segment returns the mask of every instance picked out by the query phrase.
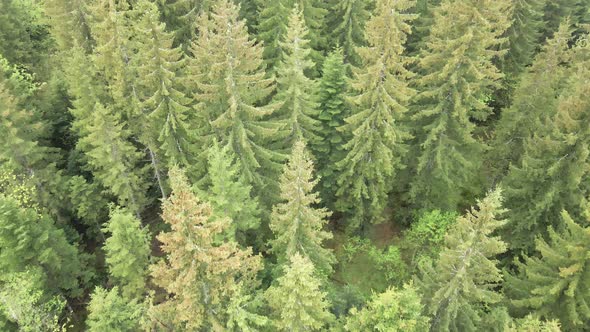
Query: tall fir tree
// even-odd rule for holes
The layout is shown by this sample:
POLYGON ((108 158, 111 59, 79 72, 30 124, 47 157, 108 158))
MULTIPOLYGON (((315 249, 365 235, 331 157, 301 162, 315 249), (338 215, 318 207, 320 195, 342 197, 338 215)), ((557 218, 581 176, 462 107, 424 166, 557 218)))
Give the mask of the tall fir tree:
POLYGON ((366 222, 380 222, 397 170, 403 168, 402 158, 406 152, 405 141, 411 137, 402 121, 407 110, 407 102, 414 92, 408 85, 408 81, 412 75, 406 68, 408 60, 404 54, 404 44, 411 29, 410 22, 416 17, 406 12, 414 5, 414 1, 398 1, 380 0, 377 4, 376 13, 367 24, 366 36, 369 46, 358 50, 365 66, 356 70, 351 84, 354 94, 349 100, 352 104, 353 114, 345 119, 346 123, 342 128, 351 138, 344 146, 347 156, 336 164, 341 171, 338 179, 337 200, 336 209, 351 215, 350 228, 354 229, 366 222))
POLYGON ((80 0, 48 0, 43 2, 44 8, 48 22, 51 27, 51 31, 55 38, 61 51, 68 51, 76 45, 80 45, 88 52, 92 49, 93 42, 90 30, 90 16, 87 2, 80 0))
POLYGON ((502 76, 492 61, 505 53, 498 48, 507 40, 503 36, 510 23, 511 1, 471 0, 451 0, 442 2, 434 11, 434 22, 418 65, 420 76, 416 82, 418 93, 413 103, 414 112, 413 116, 417 139, 413 150, 417 163, 415 176, 412 183, 410 192, 413 203, 421 207, 438 208, 444 210, 454 210, 461 201, 462 193, 478 192, 474 185, 485 146, 474 137, 475 124, 471 120, 485 120, 491 111, 486 102, 492 88, 498 87, 502 76))
POLYGON ((270 287, 265 294, 270 307, 274 325, 277 331, 290 331, 294 332, 313 331, 319 331, 325 329, 334 319, 333 315, 329 312, 329 304, 326 299, 326 294, 320 290, 321 283, 315 276, 314 265, 309 259, 296 253, 290 257, 290 262, 284 266, 284 274, 277 279, 276 285, 270 287))
POLYGON ((167 258, 151 266, 151 273, 154 283, 165 290, 170 294, 167 300, 151 308, 151 314, 159 328, 171 328, 175 330, 221 330, 227 323, 227 307, 233 297, 238 295, 243 286, 248 291, 254 286, 256 274, 261 268, 260 256, 252 256, 251 249, 239 249, 235 242, 217 242, 216 237, 224 232, 229 225, 228 219, 211 220, 211 207, 198 199, 192 191, 183 172, 176 168, 171 168, 170 175, 172 194, 164 201, 162 218, 170 227, 170 231, 161 233, 157 237, 162 244, 161 248, 167 258))
POLYGON ((426 42, 434 23, 434 10, 441 4, 441 0, 416 0, 416 5, 413 12, 419 16, 413 23, 412 28, 413 29, 412 33, 408 38, 407 46, 408 52, 413 55, 418 55, 426 46, 426 42))
POLYGON ((151 247, 150 246, 151 240, 147 229, 142 228, 140 221, 127 211, 119 208, 114 208, 110 214, 110 219, 103 231, 111 235, 105 241, 104 248, 106 255, 105 260, 108 266, 109 274, 112 279, 113 283, 119 287, 123 296, 128 299, 140 299, 142 294, 147 290, 145 288, 151 247))
POLYGON ((328 55, 323 65, 322 76, 319 82, 318 92, 319 112, 318 118, 322 123, 322 128, 320 134, 322 137, 322 143, 315 146, 317 162, 317 168, 320 180, 322 199, 326 205, 333 209, 337 187, 337 179, 340 172, 336 164, 346 156, 346 151, 342 145, 350 139, 350 134, 339 129, 345 124, 344 119, 348 117, 350 112, 349 105, 346 101, 349 85, 349 81, 347 78, 347 67, 344 62, 343 54, 341 49, 337 49, 328 55))
POLYGON ((197 84, 195 97, 199 104, 197 107, 203 117, 199 131, 204 146, 210 146, 212 137, 216 137, 224 145, 229 145, 240 161, 242 173, 247 179, 264 198, 270 196, 276 188, 276 183, 273 178, 280 168, 280 162, 285 158, 282 154, 269 149, 270 144, 281 125, 264 120, 275 110, 274 106, 258 106, 261 101, 268 97, 274 88, 273 79, 266 78, 263 66, 261 45, 249 38, 244 21, 238 20, 238 9, 233 3, 223 0, 216 5, 210 19, 204 18, 199 37, 191 48, 193 56, 191 68, 191 75, 197 84))
POLYGON ((331 251, 322 246, 325 240, 332 238, 332 234, 323 229, 327 222, 327 217, 331 214, 327 209, 315 207, 320 203, 319 194, 313 191, 319 180, 313 178, 313 164, 303 142, 299 141, 295 143, 291 156, 280 179, 281 202, 274 207, 271 216, 270 227, 275 235, 275 239, 271 240, 271 250, 277 257, 278 265, 282 267, 287 264, 291 256, 297 253, 309 258, 321 274, 328 275, 332 270, 332 264, 336 261, 331 251))
POLYGON ((543 24, 543 10, 546 4, 547 0, 518 0, 514 2, 512 16, 512 24, 506 32, 509 44, 507 52, 501 62, 502 71, 507 75, 506 79, 510 82, 515 82, 517 78, 533 61, 541 37, 543 24))
POLYGON ((556 226, 561 210, 567 210, 576 219, 580 218, 590 193, 589 181, 590 173, 590 102, 586 97, 590 92, 589 70, 587 62, 577 63, 577 68, 569 78, 569 85, 564 91, 559 99, 555 116, 547 118, 543 125, 547 132, 540 132, 525 141, 522 162, 512 167, 503 182, 506 189, 507 207, 511 209, 510 215, 511 225, 505 230, 506 238, 514 250, 532 250, 535 238, 543 234, 549 225, 556 226))
POLYGON ((532 312, 548 319, 559 319, 565 331, 583 331, 590 323, 590 230, 587 219, 583 224, 575 222, 567 212, 563 211, 561 217, 563 230, 558 232, 549 227, 549 242, 540 237, 536 241, 536 250, 539 255, 525 256, 523 262, 517 262, 518 274, 514 275, 508 275, 506 281, 506 293, 510 298, 510 303, 516 311, 532 312))
POLYGON ((305 73, 315 66, 310 59, 308 32, 297 3, 291 13, 286 34, 280 43, 283 54, 283 59, 280 63, 277 70, 277 92, 272 101, 276 104, 277 110, 274 115, 281 123, 282 127, 279 133, 281 140, 280 145, 287 151, 291 150, 295 142, 303 140, 313 147, 320 144, 321 138, 318 134, 321 124, 317 118, 319 113, 316 95, 317 85, 315 81, 307 77, 305 73))
POLYGON ((497 265, 496 256, 506 251, 507 245, 498 237, 492 234, 506 223, 499 217, 506 211, 502 208, 502 197, 500 189, 496 189, 463 216, 458 218, 457 222, 449 231, 445 240, 445 247, 442 251, 434 267, 430 264, 425 264, 422 269, 419 284, 424 295, 423 301, 426 305, 426 313, 432 317, 430 331, 477 331, 483 308, 498 302, 502 299, 502 295, 494 290, 502 281, 502 274, 497 265))
POLYGON ((143 110, 147 115, 148 128, 155 131, 155 136, 161 145, 160 148, 169 164, 177 164, 186 167, 192 164, 193 160, 192 145, 194 143, 191 137, 190 99, 181 92, 180 73, 183 67, 184 61, 181 48, 173 47, 173 34, 165 31, 165 25, 159 21, 159 13, 155 4, 147 0, 142 0, 135 4, 136 9, 143 14, 136 28, 135 43, 137 50, 135 60, 137 68, 139 96, 143 110))
POLYGON ((332 0, 328 1, 330 14, 325 16, 327 21, 325 25, 327 30, 325 34, 329 38, 328 42, 333 48, 341 46, 345 63, 360 67, 362 64, 362 60, 356 51, 358 47, 366 46, 365 32, 365 26, 371 14, 370 10, 375 0, 332 0))
POLYGON ((550 38, 558 29, 561 22, 567 18, 569 18, 573 27, 580 28, 580 24, 589 23, 585 21, 588 17, 588 5, 587 0, 555 0, 551 1, 547 1, 544 12, 544 21, 545 21, 543 34, 545 38, 550 38))
POLYGON ((520 76, 519 82, 515 89, 512 103, 510 107, 502 111, 501 116, 497 124, 493 140, 491 144, 494 148, 490 151, 489 156, 497 178, 505 174, 510 164, 517 165, 522 157, 525 141, 535 134, 545 131, 544 124, 555 114, 558 100, 556 98, 567 85, 567 80, 571 72, 566 64, 570 62, 572 55, 568 45, 571 38, 571 30, 566 20, 553 37, 547 41, 542 50, 536 57, 531 67, 520 76))
POLYGON ((230 146, 222 146, 215 140, 208 153, 208 161, 209 175, 211 183, 204 196, 207 201, 211 204, 213 210, 212 215, 212 219, 229 219, 231 223, 227 230, 227 235, 228 239, 239 240, 243 245, 244 241, 245 232, 259 228, 261 223, 260 216, 260 210, 258 206, 258 200, 251 195, 252 187, 241 173, 241 166, 230 146))
POLYGON ((210 11, 215 2, 214 0, 162 0, 157 2, 159 6, 159 10, 161 14, 162 19, 166 24, 169 31, 173 31, 175 35, 175 47, 179 46, 183 49, 187 49, 190 45, 191 41, 194 37, 199 27, 197 18, 201 15, 210 11))
POLYGON ((281 60, 281 49, 279 44, 281 39, 287 32, 287 24, 291 7, 290 0, 260 0, 259 19, 257 30, 257 39, 264 44, 263 56, 266 67, 267 74, 275 73, 278 66, 281 60))

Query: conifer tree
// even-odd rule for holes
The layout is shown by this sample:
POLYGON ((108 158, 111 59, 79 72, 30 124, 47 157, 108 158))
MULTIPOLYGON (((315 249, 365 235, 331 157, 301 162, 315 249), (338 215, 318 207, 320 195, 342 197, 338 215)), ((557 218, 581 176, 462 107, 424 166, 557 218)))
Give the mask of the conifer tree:
POLYGON ((81 145, 87 148, 88 163, 95 177, 118 198, 120 205, 127 207, 138 216, 139 212, 146 202, 145 192, 146 188, 145 175, 145 168, 140 165, 141 153, 128 141, 130 133, 122 124, 119 116, 111 109, 97 102, 90 120, 87 124, 89 133, 86 137, 80 138, 81 145))
POLYGON ((590 324, 590 227, 584 227, 580 224, 575 222, 566 211, 562 211, 560 227, 563 231, 556 231, 550 227, 548 231, 549 242, 539 237, 536 241, 536 249, 539 255, 525 256, 523 262, 517 262, 519 273, 514 276, 507 276, 506 283, 506 292, 510 299, 511 305, 516 309, 529 311, 548 319, 559 319, 565 331, 581 331, 590 324))
POLYGON ((130 299, 139 298, 145 291, 145 287, 150 251, 150 241, 148 230, 141 227, 140 221, 127 211, 118 208, 114 208, 110 214, 110 220, 103 231, 110 233, 110 237, 106 239, 104 246, 109 273, 115 285, 119 286, 122 294, 125 298, 130 299))
POLYGON ((377 5, 376 13, 367 24, 366 36, 369 46, 358 50, 366 67, 355 70, 354 78, 351 84, 355 94, 350 100, 353 105, 353 114, 347 118, 343 128, 351 138, 344 146, 347 151, 347 156, 336 165, 342 171, 338 179, 337 201, 336 208, 353 216, 349 227, 353 229, 367 221, 381 222, 383 210, 397 170, 403 167, 401 159, 406 152, 405 141, 411 137, 402 123, 408 100, 414 91, 407 85, 411 74, 405 67, 407 60, 403 54, 405 41, 411 29, 409 24, 414 17, 406 12, 414 5, 413 1, 398 1, 380 0, 377 5))
POLYGON ((516 81, 516 77, 529 65, 532 63, 535 54, 541 37, 543 21, 543 10, 546 4, 547 0, 518 0, 514 2, 512 16, 512 24, 506 32, 509 44, 508 51, 504 57, 501 66, 509 81, 516 81))
POLYGON ((320 290, 320 282, 315 276, 314 265, 309 259, 297 253, 290 257, 290 263, 284 266, 284 274, 277 279, 276 285, 270 287, 265 294, 271 310, 274 325, 277 331, 291 331, 295 332, 312 331, 318 331, 324 329, 334 318, 332 314, 328 311, 329 305, 326 299, 326 294, 320 290))
POLYGON ((195 36, 195 32, 199 27, 197 18, 204 13, 208 13, 215 2, 214 0, 165 0, 161 1, 158 1, 162 18, 169 30, 170 31, 174 31, 175 37, 175 47, 180 46, 184 49, 190 46, 191 41, 195 36))
POLYGON ((12 273, 23 272, 27 270, 36 270, 41 273, 45 289, 54 294, 66 292, 73 296, 79 295, 79 282, 78 278, 84 273, 77 248, 67 241, 64 231, 58 228, 50 218, 32 209, 21 208, 16 200, 0 195, 0 270, 4 272, 0 277, 0 282, 12 273))
POLYGON ((205 195, 206 199, 211 205, 213 210, 212 215, 212 219, 223 219, 228 218, 231 222, 230 226, 227 230, 227 234, 230 239, 234 239, 243 237, 243 232, 253 229, 257 229, 260 225, 260 212, 257 199, 251 196, 252 187, 241 174, 241 165, 228 145, 221 147, 218 142, 214 141, 213 145, 209 150, 208 159, 209 175, 211 184, 205 195))
POLYGON ((151 314, 159 328, 171 328, 175 330, 218 330, 227 325, 227 307, 233 297, 238 295, 243 286, 248 292, 254 284, 256 274, 261 268, 260 257, 252 255, 251 249, 240 250, 235 242, 224 242, 217 244, 216 237, 224 232, 230 224, 227 219, 211 220, 211 209, 209 205, 200 201, 191 190, 185 175, 175 167, 170 170, 170 179, 172 194, 164 201, 162 217, 172 230, 158 234, 162 250, 166 254, 166 258, 151 267, 151 274, 156 285, 163 288, 170 294, 165 302, 155 305, 151 310, 151 314))
POLYGON ((106 290, 100 287, 96 287, 91 295, 90 303, 88 305, 88 311, 87 326, 89 332, 117 331, 124 332, 132 332, 140 330, 140 321, 144 312, 144 308, 136 299, 130 300, 120 296, 118 286, 110 290, 106 290))
POLYGON ((534 243, 534 239, 544 233, 548 226, 553 225, 557 222, 561 211, 565 209, 576 219, 582 215, 582 205, 586 203, 590 193, 587 185, 590 174, 589 160, 590 150, 590 101, 586 97, 590 92, 590 85, 588 65, 583 61, 569 78, 570 82, 559 100, 555 116, 547 119, 543 124, 547 131, 537 133, 531 138, 526 140, 521 163, 512 167, 504 180, 511 223, 506 229, 506 237, 512 249, 532 250, 534 243))
POLYGON ((417 155, 416 175, 411 186, 411 197, 413 202, 423 207, 438 208, 444 210, 454 210, 459 202, 463 193, 477 191, 473 187, 475 175, 481 163, 481 154, 486 147, 473 136, 475 125, 471 120, 484 120, 489 114, 491 110, 486 101, 491 89, 497 87, 502 76, 491 60, 504 54, 498 48, 506 41, 502 36, 510 24, 511 1, 471 0, 453 0, 444 2, 434 10, 434 22, 423 53, 418 64, 418 69, 421 74, 416 83, 419 92, 413 103, 415 110, 413 117, 417 129, 415 150, 417 155))
POLYGON ((173 49, 173 34, 165 31, 165 25, 159 21, 159 13, 155 4, 147 0, 137 2, 135 6, 142 16, 136 29, 136 45, 138 50, 135 58, 139 80, 137 84, 140 91, 141 106, 147 114, 146 121, 151 123, 148 128, 155 130, 163 152, 170 164, 178 164, 184 166, 192 164, 192 150, 191 128, 189 114, 189 100, 180 89, 179 72, 183 66, 182 50, 177 47, 173 49))
POLYGON ((413 12, 419 16, 412 24, 412 33, 408 38, 407 47, 408 53, 416 55, 417 54, 426 47, 426 42, 432 28, 434 21, 434 11, 440 4, 442 0, 416 0, 416 5, 413 12))
POLYGON ((279 266, 284 266, 295 253, 308 257, 320 273, 327 275, 332 271, 331 265, 336 261, 330 250, 322 247, 324 241, 331 238, 332 234, 323 230, 330 212, 324 208, 315 208, 320 202, 319 193, 312 191, 319 181, 313 179, 313 164, 303 142, 299 141, 295 143, 291 156, 280 179, 281 202, 274 207, 271 216, 270 227, 276 237, 271 242, 272 251, 277 257, 279 266))
POLYGON ((498 237, 492 236, 493 232, 505 224, 504 220, 499 219, 500 215, 506 211, 501 207, 502 201, 501 191, 496 189, 463 216, 458 219, 456 224, 449 230, 445 242, 445 247, 442 251, 438 261, 434 267, 430 264, 424 265, 419 282, 424 298, 426 313, 432 316, 430 331, 477 331, 478 323, 481 319, 481 308, 499 302, 503 297, 494 290, 502 280, 501 271, 496 267, 497 261, 494 257, 506 251, 506 244, 498 237))
POLYGON ((534 135, 546 130, 544 126, 548 120, 555 115, 558 101, 555 97, 567 86, 566 82, 571 72, 565 64, 569 62, 572 55, 568 45, 571 37, 571 31, 567 20, 561 26, 554 36, 546 42, 542 50, 536 57, 531 67, 520 76, 520 80, 514 91, 514 98, 510 107, 502 111, 500 119, 497 124, 494 140, 491 145, 495 148, 491 151, 491 159, 497 173, 504 174, 510 164, 518 164, 522 156, 525 141, 534 135))
POLYGON ((274 111, 274 106, 257 106, 273 91, 273 80, 265 77, 262 61, 262 47, 249 38, 244 22, 238 19, 238 8, 226 0, 216 3, 210 19, 205 18, 201 24, 202 28, 198 40, 190 47, 193 55, 191 70, 192 80, 198 83, 195 98, 200 103, 197 107, 203 119, 199 132, 205 146, 211 145, 211 136, 216 136, 223 145, 229 145, 240 161, 243 175, 257 189, 257 193, 264 191, 266 195, 271 195, 276 185, 273 178, 280 167, 279 163, 285 156, 268 148, 269 143, 279 128, 278 124, 262 120, 274 111))
POLYGON ((238 332, 246 331, 253 332, 258 331, 269 325, 269 319, 265 316, 256 313, 256 309, 260 306, 262 301, 260 297, 255 297, 249 294, 246 294, 242 291, 232 298, 227 310, 228 314, 227 331, 238 332))
POLYGON ((295 141, 304 140, 312 146, 319 144, 321 139, 318 135, 320 128, 320 123, 318 119, 318 105, 315 94, 317 89, 316 82, 308 78, 305 73, 315 66, 310 59, 309 41, 307 38, 308 32, 297 3, 291 13, 286 34, 280 43, 283 54, 283 58, 277 70, 277 94, 272 98, 278 109, 275 116, 279 119, 283 127, 280 132, 282 140, 281 144, 287 151, 291 150, 295 141))
POLYGON ((384 293, 378 294, 374 294, 367 306, 360 310, 353 308, 346 321, 345 329, 348 331, 368 331, 391 332, 400 332, 404 331, 413 332, 426 331, 428 328, 428 318, 422 315, 423 306, 420 302, 420 297, 412 283, 404 285, 400 290, 393 287, 387 289, 384 293))
POLYGON ((69 51, 75 44, 83 46, 86 51, 90 51, 93 44, 92 37, 90 31, 90 16, 87 2, 80 0, 47 0, 43 2, 45 12, 52 32, 59 46, 62 51, 69 51))
POLYGON ((337 179, 339 170, 336 164, 346 156, 346 151, 343 147, 343 144, 350 139, 346 132, 338 129, 345 124, 344 120, 349 114, 349 106, 346 102, 346 97, 348 90, 347 70, 341 49, 337 49, 328 55, 324 63, 322 76, 319 83, 318 98, 320 112, 318 117, 322 124, 322 129, 319 134, 322 136, 322 144, 316 145, 318 165, 317 169, 320 176, 320 181, 322 197, 325 204, 332 207, 335 199, 335 193, 337 189, 337 179))
POLYGON ((586 17, 588 9, 588 5, 586 0, 555 0, 551 1, 547 1, 546 4, 544 14, 545 27, 544 32, 544 37, 547 38, 551 37, 558 28, 562 21, 569 17, 571 21, 572 26, 578 28, 580 23, 589 23, 583 21, 586 17))
POLYGON ((329 4, 329 10, 330 14, 326 15, 327 19, 326 26, 327 30, 326 35, 329 36, 329 43, 332 47, 337 46, 341 47, 345 63, 361 67, 362 61, 356 51, 357 48, 366 45, 365 32, 365 25, 370 16, 370 7, 374 1, 372 0, 331 0, 329 4))
POLYGON ((281 60, 282 52, 279 44, 281 39, 287 32, 287 24, 291 7, 290 0, 260 0, 259 20, 257 30, 257 39, 263 42, 264 46, 263 56, 266 66, 267 74, 271 74, 275 72, 281 60))
POLYGON ((323 61, 323 55, 326 43, 326 39, 323 34, 324 30, 326 16, 328 12, 326 8, 325 0, 288 0, 292 2, 291 9, 294 4, 298 4, 299 8, 302 10, 305 21, 305 25, 309 30, 308 39, 310 40, 311 52, 310 56, 313 62, 316 66, 311 73, 312 77, 316 77, 319 76, 319 70, 323 61))

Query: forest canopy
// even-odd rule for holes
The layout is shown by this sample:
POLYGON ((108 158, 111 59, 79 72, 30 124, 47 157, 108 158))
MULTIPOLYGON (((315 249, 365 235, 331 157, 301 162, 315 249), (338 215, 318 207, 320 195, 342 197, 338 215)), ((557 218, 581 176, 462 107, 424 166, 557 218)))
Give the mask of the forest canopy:
POLYGON ((590 0, 1 0, 0 5, 0 331, 236 331, 527 332, 590 331, 590 0))

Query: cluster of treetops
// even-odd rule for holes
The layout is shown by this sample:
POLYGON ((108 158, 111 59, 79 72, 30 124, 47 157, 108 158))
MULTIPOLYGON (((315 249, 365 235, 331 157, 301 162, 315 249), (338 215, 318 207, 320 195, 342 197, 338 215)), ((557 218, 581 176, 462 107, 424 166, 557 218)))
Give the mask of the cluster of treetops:
POLYGON ((0 329, 4 331, 492 331, 589 331, 590 321, 590 46, 586 25, 590 21, 589 0, 6 0, 0 2, 0 329), (339 263, 329 245, 334 232, 364 238, 372 224, 394 223, 403 227, 397 266, 389 271, 394 277, 386 291, 354 301, 332 277, 339 263))

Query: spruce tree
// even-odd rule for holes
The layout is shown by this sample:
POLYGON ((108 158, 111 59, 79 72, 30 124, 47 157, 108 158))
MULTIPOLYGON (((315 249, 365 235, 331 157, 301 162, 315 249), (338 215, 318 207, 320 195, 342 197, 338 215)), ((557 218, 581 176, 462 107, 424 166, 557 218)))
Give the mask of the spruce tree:
POLYGON ((366 36, 369 46, 358 50, 366 67, 355 70, 354 78, 351 84, 355 94, 350 99, 354 113, 346 119, 346 124, 341 128, 352 138, 343 146, 347 151, 346 157, 336 164, 341 171, 338 180, 337 200, 336 209, 351 215, 350 228, 354 229, 366 221, 377 222, 382 221, 383 210, 397 170, 403 168, 402 158, 406 152, 405 142, 410 136, 402 121, 407 110, 407 104, 414 91, 408 86, 408 80, 412 75, 405 67, 407 59, 403 54, 405 41, 411 29, 409 24, 414 17, 406 12, 414 5, 413 1, 398 1, 380 0, 377 5, 376 13, 367 24, 366 36))
POLYGON ((568 45, 571 37, 571 32, 567 20, 561 26, 554 36, 546 42, 542 50, 536 57, 531 67, 520 76, 520 80, 514 91, 514 98, 510 107, 502 111, 500 119, 497 124, 494 139, 492 143, 493 149, 490 153, 490 158, 498 177, 506 172, 510 164, 517 165, 522 157, 525 141, 533 136, 547 130, 544 126, 548 120, 555 115, 558 101, 555 97, 567 86, 567 80, 571 72, 566 64, 570 62, 572 55, 568 45))
POLYGON ((438 261, 434 267, 430 264, 425 264, 422 269, 419 285, 425 295, 423 300, 426 305, 425 312, 432 317, 430 331, 477 331, 478 324, 481 319, 481 309, 498 302, 502 299, 502 295, 494 290, 502 282, 502 274, 497 265, 496 256, 506 251, 506 245, 499 237, 491 235, 499 228, 504 225, 505 221, 499 218, 506 211, 501 207, 502 201, 501 191, 496 189, 463 216, 458 218, 457 222, 449 231, 445 241, 445 247, 442 251, 438 261))
POLYGON ((229 225, 228 219, 211 220, 211 207, 198 199, 192 191, 183 172, 176 168, 172 168, 169 175, 172 190, 172 194, 164 201, 162 218, 170 227, 170 231, 161 233, 157 237, 162 244, 161 248, 167 258, 151 266, 151 275, 155 284, 165 290, 170 294, 167 300, 151 308, 151 315, 159 328, 171 328, 175 330, 218 330, 227 325, 227 307, 233 297, 238 295, 243 286, 249 292, 254 285, 256 274, 261 268, 260 256, 252 256, 251 249, 239 249, 235 242, 216 242, 216 237, 224 232, 229 225))
POLYGON ((159 13, 156 5, 147 0, 137 2, 135 6, 142 15, 137 27, 135 37, 137 50, 135 58, 139 82, 136 82, 139 90, 139 97, 142 101, 141 106, 147 115, 148 128, 155 130, 157 139, 161 144, 160 148, 170 164, 178 164, 186 167, 192 164, 193 158, 191 149, 195 149, 192 146, 189 100, 181 91, 180 78, 179 74, 183 67, 183 57, 181 48, 173 48, 173 34, 165 31, 165 25, 159 21, 159 13))
POLYGON ((373 0, 331 0, 329 3, 329 15, 326 15, 327 19, 326 26, 326 34, 329 38, 328 42, 333 48, 338 46, 342 48, 345 63, 353 65, 358 67, 362 65, 362 60, 355 50, 358 48, 366 45, 366 41, 364 32, 366 23, 371 15, 370 10, 373 0))
POLYGON ((78 249, 67 241, 64 231, 58 228, 50 218, 41 214, 33 209, 21 208, 16 200, 0 195, 0 268, 3 272, 0 278, 0 283, 12 273, 17 273, 32 270, 39 271, 42 277, 43 288, 54 294, 65 292, 72 296, 80 296, 79 279, 84 272, 79 256, 78 249))
POLYGON ((323 230, 330 212, 326 209, 315 207, 320 203, 319 194, 313 191, 319 180, 313 178, 313 164, 303 142, 299 141, 295 143, 291 156, 280 179, 281 202, 274 207, 271 216, 270 227, 276 237, 271 242, 272 251, 277 257, 279 266, 284 266, 295 253, 308 257, 321 274, 328 275, 332 269, 331 265, 336 261, 330 250, 322 247, 324 241, 331 238, 332 234, 323 230))
MULTIPOLYGON (((559 319, 565 331, 583 331, 590 323, 590 227, 583 227, 581 223, 576 223, 566 211, 562 211, 561 218, 561 231, 556 231, 550 227, 548 231, 548 241, 537 237, 536 244, 537 255, 525 256, 522 262, 517 262, 518 272, 515 276, 508 275, 505 283, 507 294, 510 298, 510 304, 518 311, 527 310, 548 319, 559 319)), ((588 225, 587 219, 583 224, 588 225)))
POLYGON ((308 31, 303 20, 302 14, 296 4, 290 16, 286 35, 280 43, 283 54, 283 58, 277 70, 277 93, 272 100, 277 108, 275 115, 283 126, 279 134, 281 138, 281 145, 289 152, 296 141, 304 140, 312 147, 320 143, 321 137, 317 135, 320 130, 320 123, 318 119, 318 105, 315 94, 317 87, 316 82, 308 78, 305 73, 309 71, 314 65, 310 58, 308 31))
POLYGON ((277 279, 276 285, 270 287, 265 294, 270 307, 274 325, 277 331, 290 331, 294 332, 313 331, 323 330, 334 318, 332 314, 328 311, 329 305, 326 299, 326 294, 320 290, 320 282, 315 276, 314 265, 309 259, 297 253, 290 257, 290 263, 284 266, 284 274, 277 279))
POLYGON ((93 42, 90 30, 90 16, 87 2, 80 0, 46 0, 43 3, 48 22, 51 27, 51 31, 57 42, 61 51, 68 51, 77 44, 82 46, 86 51, 90 51, 93 45, 93 42))
POLYGON ((289 0, 260 0, 259 20, 257 30, 257 39, 263 42, 264 46, 263 57, 267 72, 269 74, 275 73, 282 56, 281 49, 279 44, 281 39, 287 32, 287 26, 291 5, 289 0))
POLYGON ((572 26, 578 28, 580 23, 586 23, 585 18, 587 17, 588 5, 587 0, 554 0, 552 1, 547 1, 545 6, 544 17, 545 24, 544 25, 544 37, 547 38, 551 37, 558 28, 562 21, 569 17, 571 21, 572 26))
POLYGON ((316 66, 311 73, 312 77, 316 77, 319 76, 319 70, 323 61, 324 54, 323 56, 325 46, 327 42, 323 33, 324 29, 326 16, 328 12, 325 6, 325 0, 290 0, 293 4, 291 5, 291 9, 294 4, 297 4, 302 11, 306 26, 309 30, 308 39, 310 40, 311 52, 310 56, 313 62, 316 66))
POLYGON ((114 284, 119 286, 124 297, 128 299, 140 298, 146 291, 145 287, 151 247, 149 235, 147 229, 141 227, 140 221, 133 216, 133 214, 119 208, 114 208, 110 214, 110 219, 104 231, 111 234, 105 241, 104 248, 106 255, 105 259, 108 266, 110 276, 114 284))
POLYGON ((252 187, 241 174, 241 166, 239 160, 237 160, 230 146, 221 146, 216 140, 208 151, 208 165, 211 184, 204 196, 211 205, 213 210, 212 215, 212 219, 229 219, 231 223, 227 230, 227 238, 244 240, 244 232, 249 230, 256 229, 260 226, 260 212, 257 199, 251 196, 252 187))
POLYGON ((137 216, 146 203, 146 192, 145 169, 140 163, 142 155, 129 141, 129 132, 121 122, 119 115, 111 109, 97 102, 93 111, 92 117, 87 124, 89 132, 87 136, 80 138, 81 145, 86 149, 85 153, 88 157, 88 163, 94 176, 113 194, 117 197, 120 205, 127 207, 137 216))
POLYGON ((353 308, 350 314, 347 318, 345 328, 348 331, 368 331, 391 332, 404 332, 402 331, 415 332, 426 331, 428 328, 428 318, 422 315, 423 306, 420 302, 420 297, 415 286, 411 283, 403 286, 403 288, 397 289, 393 287, 388 288, 384 293, 378 294, 374 294, 367 306, 360 310, 353 308))
POLYGON ((502 75, 493 64, 494 58, 502 56, 504 52, 497 49, 507 40, 502 37, 510 23, 511 1, 471 0, 453 0, 444 2, 434 10, 434 22, 424 50, 418 64, 418 70, 421 74, 416 83, 419 92, 413 103, 415 111, 413 116, 417 139, 414 148, 417 166, 410 193, 413 203, 423 207, 438 208, 444 210, 455 210, 464 192, 475 192, 474 184, 475 176, 481 164, 481 154, 486 146, 474 137, 475 124, 471 120, 485 120, 491 111, 486 101, 492 88, 497 87, 502 75))
POLYGON ((413 12, 419 16, 414 22, 412 26, 412 34, 408 37, 407 48, 409 53, 415 55, 419 54, 422 50, 426 48, 426 42, 434 23, 434 10, 441 4, 441 0, 416 0, 416 5, 413 12))
POLYGON ((199 27, 197 18, 204 13, 208 13, 215 2, 214 0, 164 0, 156 2, 159 4, 159 10, 161 13, 162 19, 165 23, 169 31, 173 31, 175 35, 175 46, 181 46, 184 50, 190 45, 191 41, 195 36, 195 32, 199 27))
POLYGON ((547 118, 543 125, 547 131, 537 133, 525 141, 521 163, 513 166, 504 181, 511 223, 505 230, 506 238, 514 250, 531 250, 534 245, 534 239, 544 233, 548 226, 553 225, 557 222, 561 211, 565 209, 576 219, 582 215, 583 207, 590 194, 588 184, 590 173, 589 161, 590 149, 590 102, 587 97, 590 91, 588 64, 583 61, 569 78, 569 84, 559 99, 555 116, 547 118))
POLYGON ((110 290, 106 290, 100 287, 96 287, 90 297, 90 301, 88 305, 88 316, 86 324, 89 332, 117 331, 124 332, 132 332, 140 330, 140 322, 144 313, 144 308, 136 299, 132 300, 126 299, 120 295, 118 286, 110 290))
POLYGON ((238 8, 227 0, 223 0, 216 5, 209 20, 204 17, 199 37, 191 48, 193 56, 191 67, 192 80, 197 82, 195 99, 200 103, 196 106, 200 112, 202 126, 198 131, 205 146, 210 146, 212 136, 217 138, 224 145, 229 145, 240 161, 243 175, 256 189, 258 194, 264 192, 266 196, 271 195, 276 187, 273 177, 280 168, 279 162, 283 160, 283 155, 268 148, 280 125, 263 120, 265 116, 271 115, 275 108, 270 106, 260 107, 259 103, 269 96, 273 89, 273 80, 266 78, 262 62, 262 47, 249 38, 244 22, 238 19, 238 8))
POLYGON ((546 4, 547 0, 518 0, 514 2, 512 16, 512 24, 506 32, 509 44, 508 51, 504 57, 501 66, 503 71, 507 76, 508 80, 514 82, 519 75, 532 63, 541 37, 543 23, 543 10, 546 4))
POLYGON ((348 133, 338 129, 345 124, 344 119, 349 116, 349 105, 346 101, 346 97, 348 90, 347 70, 341 49, 337 49, 328 55, 323 65, 322 76, 319 82, 318 99, 320 112, 318 118, 322 123, 322 128, 319 134, 322 136, 322 142, 314 148, 317 152, 316 156, 318 164, 317 168, 320 180, 322 199, 328 206, 333 207, 337 185, 337 179, 339 174, 339 170, 336 164, 346 156, 346 151, 342 145, 351 138, 348 133))

